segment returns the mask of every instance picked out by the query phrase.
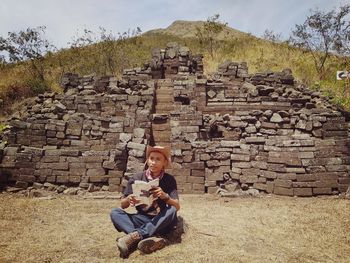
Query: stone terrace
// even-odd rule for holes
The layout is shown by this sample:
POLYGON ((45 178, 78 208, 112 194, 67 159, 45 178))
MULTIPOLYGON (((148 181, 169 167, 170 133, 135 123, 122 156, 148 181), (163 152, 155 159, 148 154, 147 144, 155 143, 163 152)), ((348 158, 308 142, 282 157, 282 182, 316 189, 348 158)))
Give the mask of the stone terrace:
POLYGON ((121 81, 112 76, 95 77, 67 74, 62 78, 63 94, 45 93, 21 109, 8 120, 9 127, 2 136, 7 143, 1 151, 1 166, 0 183, 25 188, 36 182, 42 183, 47 182, 87 188, 92 185, 99 186, 108 185, 110 191, 121 191, 130 175, 144 168, 146 144, 170 145, 172 149, 173 165, 169 172, 176 177, 180 193, 215 193, 218 187, 228 181, 264 192, 292 196, 310 196, 324 194, 337 194, 346 191, 350 184, 350 142, 349 113, 339 110, 319 93, 296 84, 291 71, 287 69, 280 72, 267 72, 249 75, 247 63, 226 62, 219 66, 218 72, 211 77, 203 76, 202 55, 192 55, 188 48, 179 46, 172 42, 164 49, 153 49, 150 62, 139 68, 125 70, 121 81))

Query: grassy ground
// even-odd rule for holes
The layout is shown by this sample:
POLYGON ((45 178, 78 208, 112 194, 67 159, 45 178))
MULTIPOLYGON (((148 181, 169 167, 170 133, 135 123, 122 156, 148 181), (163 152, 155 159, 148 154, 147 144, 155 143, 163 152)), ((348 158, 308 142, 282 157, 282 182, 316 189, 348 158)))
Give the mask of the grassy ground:
MULTIPOLYGON (((293 198, 277 197, 224 199, 206 195, 182 195, 181 200, 182 207, 179 213, 184 219, 187 229, 180 243, 175 243, 151 255, 141 255, 137 250, 129 258, 128 262, 293 262, 349 262, 350 248, 350 200, 327 198, 293 198)), ((118 200, 90 200, 73 197, 61 197, 51 200, 42 200, 11 196, 7 194, 0 194, 0 227, 1 231, 0 248, 0 262, 121 262, 116 249, 115 238, 121 235, 114 230, 109 218, 109 210, 118 205, 118 200)))

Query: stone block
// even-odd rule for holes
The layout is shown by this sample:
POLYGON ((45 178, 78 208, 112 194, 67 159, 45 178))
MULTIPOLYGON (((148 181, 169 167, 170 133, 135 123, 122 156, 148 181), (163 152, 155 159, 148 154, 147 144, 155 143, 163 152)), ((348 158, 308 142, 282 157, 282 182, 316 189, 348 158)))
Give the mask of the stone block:
POLYGON ((73 163, 69 163, 69 169, 82 168, 86 168, 86 164, 82 162, 83 163, 74 162, 73 163))
POLYGON ((338 186, 338 182, 335 178, 334 180, 328 180, 316 181, 316 187, 319 188, 337 188, 338 186))
POLYGON ((277 123, 265 122, 261 122, 261 128, 268 129, 276 129, 278 128, 278 124, 277 123))
POLYGON ((56 183, 56 176, 52 175, 49 175, 48 177, 47 175, 46 182, 51 183, 56 183))
POLYGON ((49 169, 64 170, 68 170, 69 166, 67 162, 66 163, 60 162, 56 163, 57 162, 53 163, 38 163, 37 168, 40 169, 49 169))
POLYGON ((69 178, 68 175, 60 175, 62 176, 57 176, 56 179, 56 183, 63 184, 67 184, 69 182, 69 178))
POLYGON ((21 148, 17 147, 12 147, 8 146, 10 147, 5 147, 4 150, 4 155, 7 156, 15 156, 19 150, 21 148))
POLYGON ((18 180, 30 183, 34 183, 36 181, 36 177, 33 175, 26 175, 20 174, 18 178, 18 180))
POLYGON ((36 169, 34 173, 34 174, 36 177, 41 176, 47 176, 52 174, 52 169, 36 169))
POLYGON ((20 174, 23 175, 34 175, 35 169, 33 168, 20 168, 19 171, 20 174))
POLYGON ((113 161, 104 161, 102 167, 107 169, 111 170, 115 169, 116 165, 117 164, 113 161))
POLYGON ((348 176, 347 172, 322 172, 313 174, 315 176, 316 180, 316 181, 331 180, 336 180, 341 177, 346 177, 348 176))
POLYGON ((209 161, 211 158, 209 154, 201 154, 200 156, 200 160, 203 161, 209 161))
POLYGON ((205 192, 205 188, 204 183, 202 184, 197 183, 193 183, 192 186, 192 190, 197 191, 199 192, 197 193, 203 193, 205 192))
POLYGON ((210 173, 206 173, 205 180, 208 181, 222 181, 223 179, 223 173, 217 172, 216 173, 214 172, 210 173))
POLYGON ((232 162, 232 167, 235 168, 251 168, 252 166, 253 165, 249 162, 232 162))
POLYGON ((204 177, 205 175, 205 171, 204 169, 200 170, 196 170, 195 169, 191 170, 191 176, 198 177, 204 177))
POLYGON ((16 153, 16 161, 19 162, 29 162, 33 159, 32 158, 33 155, 29 153, 30 154, 24 153, 16 153))
POLYGON ((273 193, 277 195, 289 196, 293 196, 294 194, 294 192, 292 188, 288 188, 280 187, 275 186, 273 190, 273 193))
POLYGON ((326 165, 326 170, 329 172, 343 172, 341 171, 345 172, 349 170, 350 170, 348 165, 326 165))
POLYGON ((294 188, 294 195, 297 196, 307 197, 308 196, 312 196, 313 194, 312 188, 294 188))
POLYGON ((67 176, 69 175, 69 171, 57 170, 52 170, 52 175, 57 176, 67 176))
POLYGON ((107 177, 109 176, 103 176, 99 175, 101 176, 95 175, 97 176, 89 176, 89 182, 92 183, 107 183, 109 178, 107 177))
POLYGON ((93 177, 104 177, 105 173, 105 170, 102 168, 98 168, 96 169, 87 169, 87 171, 86 175, 90 177, 90 178, 93 177))
POLYGON ((296 180, 297 176, 296 177, 296 173, 278 173, 277 176, 278 179, 287 180, 296 180))
POLYGON ((238 141, 227 141, 224 140, 220 141, 220 146, 223 147, 233 148, 238 147, 240 146, 240 142, 238 141))
POLYGON ((183 166, 183 168, 193 169, 200 170, 205 169, 205 167, 204 162, 198 161, 196 162, 188 163, 184 163, 183 166))
POLYGON ((250 175, 241 175, 239 180, 240 180, 241 183, 255 183, 259 182, 259 180, 258 176, 250 175))
POLYGON ((230 157, 231 160, 236 161, 244 161, 249 162, 250 160, 250 155, 235 154, 231 154, 230 157))
POLYGON ((268 162, 271 163, 280 163, 289 165, 294 166, 301 166, 301 160, 299 158, 293 157, 286 155, 288 156, 280 157, 273 157, 269 156, 268 158, 268 162))
POLYGON ((303 182, 316 181, 316 176, 313 174, 297 174, 297 178, 296 178, 298 182, 303 182))
POLYGON ((245 139, 246 143, 249 144, 265 144, 266 140, 264 137, 248 137, 246 138, 245 139))
POLYGON ((260 169, 254 168, 249 168, 247 169, 242 169, 241 172, 243 175, 244 176, 259 176, 261 173, 260 169))
POLYGON ((111 170, 108 171, 108 177, 109 175, 110 179, 115 178, 122 178, 124 173, 123 171, 111 170))
POLYGON ((29 185, 27 181, 16 181, 15 186, 17 188, 27 189, 29 185))
POLYGON ((274 189, 274 182, 272 181, 267 181, 266 183, 267 187, 266 192, 269 193, 273 193, 274 189))
POLYGON ((41 158, 41 162, 50 163, 57 162, 55 163, 59 162, 60 158, 61 157, 57 155, 55 156, 44 156, 41 158))
POLYGON ((112 184, 110 184, 109 187, 109 191, 112 192, 121 192, 123 188, 121 187, 123 186, 112 184))
POLYGON ((349 177, 347 178, 339 178, 338 180, 339 184, 343 184, 350 185, 350 178, 349 177))
POLYGON ((190 192, 192 189, 192 184, 190 183, 178 183, 178 190, 182 191, 184 193, 190 193, 190 192))
POLYGON ((314 195, 325 195, 332 194, 332 188, 313 188, 312 190, 314 195))
POLYGON ((103 157, 101 156, 84 156, 81 161, 85 162, 86 163, 98 163, 102 164, 103 160, 103 157))
POLYGON ((208 187, 207 188, 207 193, 210 194, 215 194, 219 188, 218 186, 210 186, 208 187))
POLYGON ((267 170, 271 171, 278 172, 282 173, 287 172, 287 168, 286 168, 285 164, 280 164, 268 163, 267 168, 267 170))
POLYGON ((68 179, 68 183, 72 183, 76 184, 80 183, 81 179, 81 177, 79 176, 73 176, 69 175, 68 179))
POLYGON ((323 130, 322 135, 327 138, 328 137, 342 137, 346 138, 348 136, 348 132, 346 131, 324 131, 323 130))
POLYGON ((188 183, 199 184, 204 185, 205 179, 204 181, 204 177, 200 177, 191 176, 187 177, 187 181, 188 183))
POLYGON ((267 191, 267 185, 264 183, 256 182, 258 183, 254 183, 253 185, 253 188, 260 190, 267 191))
POLYGON ((69 171, 69 175, 72 176, 85 176, 86 174, 86 168, 70 168, 69 171))
POLYGON ((292 184, 293 188, 312 188, 316 187, 316 182, 293 182, 292 184))
POLYGON ((146 146, 147 145, 138 143, 132 142, 128 142, 127 147, 130 149, 134 149, 140 151, 145 151, 146 147, 146 146))
POLYGON ((291 180, 287 180, 277 179, 274 181, 275 187, 279 187, 290 188, 292 187, 292 182, 291 180))

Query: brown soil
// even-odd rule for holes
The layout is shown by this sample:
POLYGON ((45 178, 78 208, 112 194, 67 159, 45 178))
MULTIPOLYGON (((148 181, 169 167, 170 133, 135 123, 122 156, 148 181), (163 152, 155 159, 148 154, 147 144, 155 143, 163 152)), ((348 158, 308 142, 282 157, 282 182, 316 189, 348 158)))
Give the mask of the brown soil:
MULTIPOLYGON (((149 255, 143 255, 136 251, 129 258, 128 262, 295 262, 349 262, 350 250, 350 200, 340 199, 332 197, 306 198, 269 197, 225 199, 207 195, 182 195, 179 215, 184 219, 186 232, 179 243, 174 243, 161 250, 149 255)), ((118 200, 94 200, 63 196, 50 200, 43 200, 18 197, 4 193, 0 195, 0 262, 121 262, 117 252, 115 238, 122 235, 116 231, 110 221, 109 212, 111 208, 118 206, 118 200)))

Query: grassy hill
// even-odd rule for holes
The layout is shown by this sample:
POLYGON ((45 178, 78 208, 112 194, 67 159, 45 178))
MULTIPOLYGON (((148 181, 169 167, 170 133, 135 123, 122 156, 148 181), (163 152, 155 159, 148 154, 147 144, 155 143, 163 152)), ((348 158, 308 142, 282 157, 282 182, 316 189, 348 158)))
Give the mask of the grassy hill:
MULTIPOLYGON (((204 21, 190 21, 178 20, 173 22, 170 26, 164 29, 157 29, 151 30, 145 33, 144 35, 156 34, 164 34, 177 36, 183 38, 196 38, 196 28, 199 27, 203 27, 205 23, 204 21)), ((226 26, 217 36, 217 39, 222 40, 224 40, 228 38, 241 38, 246 36, 248 34, 243 32, 226 26)))
POLYGON ((11 112, 11 107, 17 108, 19 103, 22 103, 23 99, 48 90, 61 92, 59 82, 62 75, 66 72, 74 72, 80 74, 94 74, 101 75, 110 74, 121 76, 123 69, 139 66, 150 59, 151 49, 155 47, 165 47, 168 42, 174 41, 189 47, 193 54, 204 53, 204 65, 206 74, 216 71, 218 65, 226 60, 239 61, 247 61, 250 73, 254 73, 268 70, 279 71, 285 68, 290 68, 297 80, 312 88, 323 91, 325 95, 332 97, 334 102, 350 110, 350 82, 335 80, 336 70, 343 70, 349 68, 350 64, 349 59, 333 56, 328 59, 326 66, 326 76, 324 80, 319 81, 310 53, 292 47, 285 43, 275 43, 258 38, 246 33, 227 27, 219 34, 213 58, 201 46, 195 35, 197 25, 201 26, 205 22, 176 21, 166 29, 157 29, 146 32, 140 36, 107 43, 102 42, 88 46, 77 48, 63 49, 55 53, 47 55, 44 61, 46 83, 40 83, 30 77, 30 68, 28 62, 0 66, 0 97, 3 103, 2 114, 5 115, 11 112))

